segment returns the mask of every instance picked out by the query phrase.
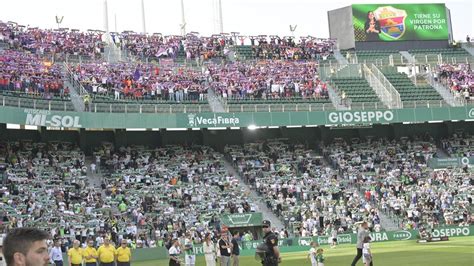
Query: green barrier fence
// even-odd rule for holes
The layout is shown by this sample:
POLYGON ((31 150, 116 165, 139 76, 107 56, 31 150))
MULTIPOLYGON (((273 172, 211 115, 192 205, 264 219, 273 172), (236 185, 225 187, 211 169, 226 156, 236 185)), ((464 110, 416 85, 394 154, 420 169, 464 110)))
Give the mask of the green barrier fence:
POLYGON ((431 168, 435 169, 453 167, 462 167, 466 165, 474 165, 474 156, 470 156, 472 157, 466 157, 446 158, 431 158, 428 162, 428 166, 431 168))
MULTIPOLYGON (((307 250, 312 240, 322 245, 328 245, 332 242, 329 236, 318 236, 316 237, 308 237, 284 239, 279 240, 279 244, 281 252, 294 252, 307 250)), ((399 230, 397 231, 387 231, 375 233, 370 233, 373 242, 401 241, 418 239, 419 231, 417 230, 399 230)), ((474 236, 474 225, 463 227, 456 226, 448 227, 441 227, 433 229, 432 234, 433 237, 441 237, 446 236, 451 237, 470 236, 474 236)), ((147 249, 138 249, 132 251, 133 261, 139 261, 165 259, 167 258, 167 250, 163 247, 147 249)), ((260 241, 249 241, 240 243, 242 256, 253 255, 257 246, 262 242, 260 241)), ((356 244, 357 240, 357 235, 352 233, 348 234, 339 234, 337 238, 339 244, 356 244)), ((197 256, 203 256, 203 249, 202 245, 195 245, 194 250, 197 256)))
POLYGON ((67 112, 27 109, 11 107, 0 107, 0 123, 7 123, 25 125, 74 128, 108 128, 112 129, 131 128, 197 128, 230 127, 267 126, 296 126, 317 125, 340 126, 403 123, 417 123, 431 121, 474 120, 474 106, 466 106, 460 107, 448 107, 426 108, 386 109, 338 111, 296 112, 266 112, 244 113, 201 113, 197 114, 191 113, 161 114, 129 113, 100 113, 78 112, 67 112))

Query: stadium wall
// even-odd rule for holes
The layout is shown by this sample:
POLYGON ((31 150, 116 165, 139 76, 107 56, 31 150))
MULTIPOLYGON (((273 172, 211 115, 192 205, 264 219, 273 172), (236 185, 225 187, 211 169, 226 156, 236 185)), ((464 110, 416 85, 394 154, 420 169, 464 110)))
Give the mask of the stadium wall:
POLYGON ((132 145, 141 145, 151 147, 157 147, 172 144, 182 144, 186 145, 197 144, 210 146, 221 152, 226 145, 235 145, 278 138, 285 138, 294 143, 302 143, 313 146, 321 141, 329 142, 336 138, 342 138, 349 141, 353 138, 364 138, 368 136, 379 138, 398 139, 402 137, 428 134, 436 139, 447 137, 459 131, 474 134, 474 122, 459 122, 427 123, 420 123, 407 125, 399 123, 387 125, 373 125, 369 127, 353 128, 333 128, 324 126, 289 128, 285 127, 250 130, 248 128, 219 130, 207 129, 176 131, 163 130, 155 131, 150 130, 144 131, 128 131, 120 129, 110 130, 87 130, 83 129, 63 130, 49 130, 45 127, 41 127, 37 130, 7 129, 5 124, 0 124, 0 140, 18 141, 23 140, 30 140, 35 142, 62 141, 76 143, 89 155, 94 148, 104 142, 113 143, 116 147, 132 145))
POLYGON ((355 42, 355 50, 394 50, 405 51, 415 49, 433 49, 448 48, 449 44, 448 40, 436 41, 414 41, 392 42, 355 42))
POLYGON ((347 6, 349 7, 345 7, 329 11, 328 12, 328 21, 330 37, 332 39, 336 39, 338 44, 338 48, 342 50, 350 49, 355 47, 355 41, 353 25, 352 18, 352 6, 347 6))

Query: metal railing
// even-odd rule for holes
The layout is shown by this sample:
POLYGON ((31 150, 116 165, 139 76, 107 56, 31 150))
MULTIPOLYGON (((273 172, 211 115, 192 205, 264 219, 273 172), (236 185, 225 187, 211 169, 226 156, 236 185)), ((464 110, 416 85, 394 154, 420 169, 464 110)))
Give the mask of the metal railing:
POLYGON ((231 113, 238 112, 304 112, 323 111, 327 111, 336 110, 335 106, 331 103, 324 103, 320 104, 316 103, 259 103, 257 104, 229 104, 225 106, 226 111, 231 113))
POLYGON ((470 64, 474 63, 474 57, 472 56, 444 56, 441 54, 413 54, 413 56, 417 64, 443 64, 470 63, 470 64))
POLYGON ((73 85, 74 89, 78 88, 78 90, 77 91, 80 96, 88 95, 89 94, 82 84, 75 76, 74 74, 65 61, 64 63, 64 67, 66 70, 67 77, 72 85, 73 85))
POLYGON ((208 104, 136 104, 126 103, 128 104, 120 103, 91 103, 89 108, 89 112, 100 113, 190 113, 213 112, 208 104))
POLYGON ((364 72, 368 80, 371 85, 375 90, 384 103, 390 108, 402 108, 401 98, 399 93, 394 87, 387 79, 383 73, 373 64, 369 67, 364 64, 364 72))
POLYGON ((13 107, 33 109, 39 110, 60 111, 75 111, 73 104, 69 101, 54 100, 40 99, 19 97, 9 96, 1 96, 1 105, 4 107, 8 106, 13 107))
POLYGON ((444 107, 450 107, 450 105, 443 100, 428 100, 426 101, 403 101, 402 104, 402 108, 425 108, 444 107))

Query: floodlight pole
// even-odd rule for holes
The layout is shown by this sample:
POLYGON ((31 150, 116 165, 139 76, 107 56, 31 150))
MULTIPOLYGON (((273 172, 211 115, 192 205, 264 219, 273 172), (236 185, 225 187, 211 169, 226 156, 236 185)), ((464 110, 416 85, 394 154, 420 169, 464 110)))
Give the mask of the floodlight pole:
POLYGON ((109 32, 108 17, 108 9, 107 0, 104 0, 104 29, 108 35, 109 32))
POLYGON ((223 30, 223 21, 222 8, 222 4, 221 0, 218 1, 219 18, 219 27, 220 33, 221 33, 225 32, 223 30))
POLYGON ((145 11, 144 0, 141 0, 141 4, 142 16, 142 28, 143 34, 147 35, 146 34, 146 30, 145 15, 145 11))
POLYGON ((181 34, 182 36, 186 35, 186 24, 185 19, 184 6, 184 2, 185 1, 181 0, 181 10, 182 22, 180 26, 181 30, 181 34))

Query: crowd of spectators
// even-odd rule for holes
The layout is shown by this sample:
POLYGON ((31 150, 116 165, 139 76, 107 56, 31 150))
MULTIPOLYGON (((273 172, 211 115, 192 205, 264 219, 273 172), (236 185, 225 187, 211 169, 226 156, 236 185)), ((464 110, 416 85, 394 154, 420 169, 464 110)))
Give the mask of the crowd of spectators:
POLYGON ((454 157, 467 157, 474 156, 474 136, 468 134, 464 132, 460 132, 452 135, 451 137, 441 140, 441 147, 449 156, 454 157))
POLYGON ((474 187, 470 179, 471 175, 466 169, 440 170, 429 169, 427 165, 429 159, 437 156, 437 148, 432 138, 427 135, 421 137, 403 138, 399 140, 375 139, 370 138, 365 141, 354 139, 351 144, 339 139, 324 147, 324 154, 345 178, 358 187, 368 201, 376 205, 384 213, 392 217, 401 228, 408 229, 431 228, 438 225, 451 224, 464 225, 472 223, 471 213, 472 196, 470 192, 474 187))
POLYGON ((198 59, 202 61, 215 57, 220 57, 224 56, 224 50, 227 44, 232 44, 232 39, 227 37, 224 35, 215 35, 208 37, 201 37, 194 33, 189 33, 185 36, 169 35, 171 36, 163 36, 160 34, 147 35, 135 33, 129 33, 125 32, 116 36, 115 36, 121 44, 122 48, 141 58, 157 59, 160 58, 176 58, 181 51, 187 60, 198 59))
POLYGON ((226 99, 268 99, 291 98, 316 99, 328 99, 327 85, 318 78, 317 65, 315 62, 306 62, 275 60, 263 60, 252 63, 248 62, 246 63, 238 62, 230 63, 223 65, 209 65, 209 70, 211 78, 210 86, 219 95, 226 99))
POLYGON ((273 59, 277 60, 281 59, 288 60, 296 60, 327 59, 328 56, 332 54, 336 46, 336 41, 331 39, 314 38, 310 36, 306 37, 300 37, 298 41, 296 42, 294 37, 284 37, 282 38, 278 36, 251 36, 250 40, 253 51, 257 58, 264 59, 273 59))
POLYGON ((68 88, 65 88, 62 80, 61 67, 57 64, 41 60, 37 55, 13 50, 0 50, 0 91, 9 91, 18 94, 40 97, 47 99, 53 98, 54 96, 64 98, 69 96, 68 88))
POLYGON ((86 63, 69 66, 73 72, 74 78, 80 82, 85 88, 90 93, 94 96, 101 95, 112 97, 114 100, 131 99, 144 99, 182 102, 185 101, 204 101, 207 93, 207 88, 204 83, 206 79, 205 74, 189 68, 175 68, 161 67, 149 64, 122 63, 86 63))
POLYGON ((0 22, 0 42, 8 43, 12 49, 17 49, 26 50, 39 55, 49 55, 66 54, 71 55, 86 56, 92 59, 99 59, 104 50, 104 43, 102 40, 102 32, 96 31, 82 32, 78 30, 60 29, 53 30, 49 29, 40 29, 36 27, 27 27, 11 22, 6 23, 0 22))
POLYGON ((6 166, 6 182, 0 190, 2 209, 0 213, 2 231, 17 227, 31 226, 43 228, 50 232, 53 238, 62 240, 63 245, 71 247, 74 240, 78 240, 84 243, 91 238, 98 247, 108 238, 117 243, 126 238, 134 248, 164 246, 175 238, 191 235, 198 244, 203 240, 205 234, 210 233, 217 238, 224 227, 220 222, 219 218, 222 214, 251 212, 258 211, 253 203, 248 200, 248 194, 236 178, 228 174, 223 166, 222 156, 206 146, 194 146, 187 148, 180 146, 167 146, 163 148, 149 149, 142 147, 130 147, 115 149, 109 142, 97 147, 91 165, 86 164, 84 153, 73 144, 64 142, 34 143, 30 141, 0 143, 0 159, 6 166), (99 170, 106 178, 97 184, 99 170))
POLYGON ((474 75, 471 68, 470 64, 459 63, 461 64, 446 64, 438 65, 437 69, 435 74, 440 81, 444 84, 449 87, 452 93, 458 98, 462 98, 469 102, 474 98, 474 75))
POLYGON ((312 149, 301 144, 288 144, 284 138, 257 143, 252 143, 241 146, 226 146, 225 153, 244 178, 263 198, 268 206, 283 222, 285 227, 289 228, 294 235, 304 237, 322 235, 328 235, 332 233, 352 232, 356 223, 363 220, 370 221, 373 227, 380 231, 380 220, 377 209, 359 194, 355 189, 348 186, 348 182, 339 177, 337 172, 326 164, 323 157, 315 155, 312 149))

